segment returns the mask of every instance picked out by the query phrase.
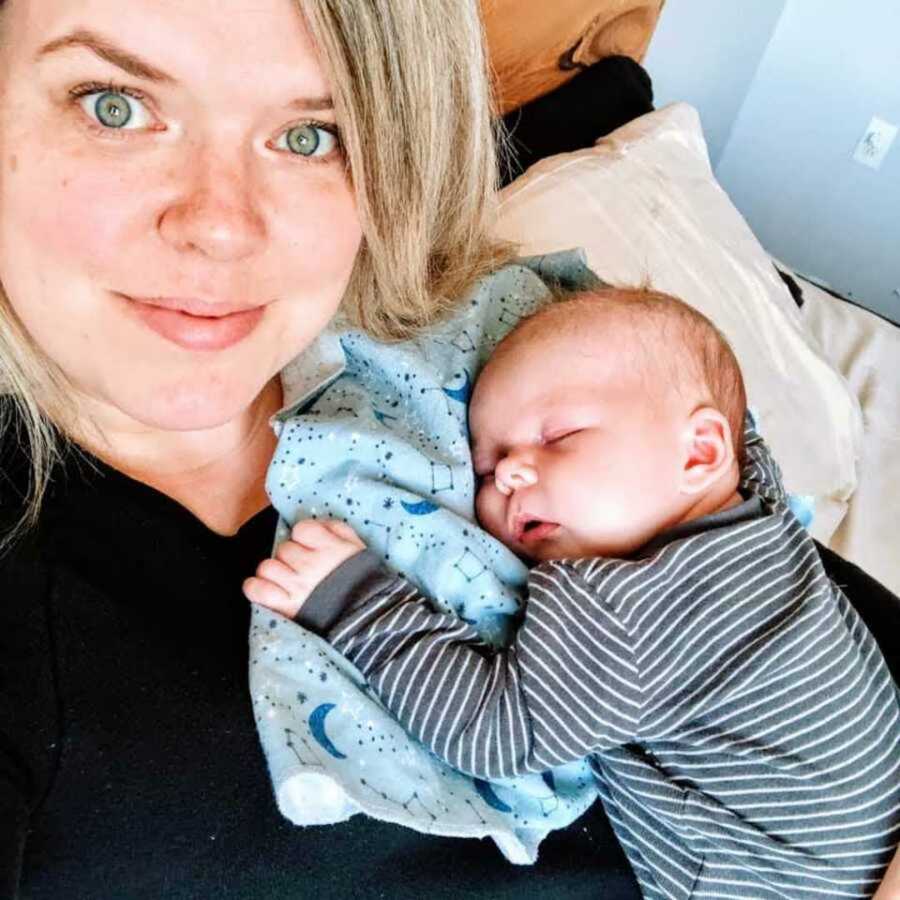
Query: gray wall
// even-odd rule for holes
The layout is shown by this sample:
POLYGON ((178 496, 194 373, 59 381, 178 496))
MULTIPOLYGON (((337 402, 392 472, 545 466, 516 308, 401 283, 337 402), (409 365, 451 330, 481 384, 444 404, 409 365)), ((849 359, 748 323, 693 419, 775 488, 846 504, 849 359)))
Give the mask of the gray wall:
MULTIPOLYGON (((717 164, 767 45, 787 0, 667 0, 644 63, 654 82, 656 107, 683 99, 699 109, 713 165, 717 164)), ((809 5, 819 5, 819 0, 814 0, 809 5)))
POLYGON ((717 176, 766 248, 789 265, 825 280, 841 292, 900 322, 900 298, 893 292, 900 287, 900 137, 877 172, 853 162, 851 156, 873 113, 900 125, 900 4, 895 0, 867 0, 862 4, 841 0, 789 0, 736 121, 717 168, 717 176))

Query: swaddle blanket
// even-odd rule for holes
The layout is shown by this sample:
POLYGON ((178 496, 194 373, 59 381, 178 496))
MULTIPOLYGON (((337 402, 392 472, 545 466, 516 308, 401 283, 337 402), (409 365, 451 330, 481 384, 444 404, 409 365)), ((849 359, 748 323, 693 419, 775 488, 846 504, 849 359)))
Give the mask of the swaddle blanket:
MULTIPOLYGON (((581 290, 599 285, 579 251, 566 251, 508 266, 479 282, 453 318, 412 341, 384 345, 355 330, 329 336, 319 351, 335 377, 316 397, 303 399, 274 422, 280 440, 267 477, 267 491, 280 516, 274 544, 282 542, 298 519, 314 517, 346 520, 387 565, 403 573, 441 608, 459 614, 494 645, 508 641, 527 577, 526 567, 513 553, 475 524, 473 477, 466 424, 467 404, 474 379, 500 338, 549 299, 552 285, 581 290)), ((584 761, 545 773, 487 783, 452 770, 411 737, 387 714, 358 671, 326 642, 291 622, 255 607, 251 630, 250 684, 257 724, 281 812, 297 825, 339 822, 359 812, 434 834, 493 838, 512 862, 533 862, 542 837, 576 819, 597 798, 592 774, 584 761)))

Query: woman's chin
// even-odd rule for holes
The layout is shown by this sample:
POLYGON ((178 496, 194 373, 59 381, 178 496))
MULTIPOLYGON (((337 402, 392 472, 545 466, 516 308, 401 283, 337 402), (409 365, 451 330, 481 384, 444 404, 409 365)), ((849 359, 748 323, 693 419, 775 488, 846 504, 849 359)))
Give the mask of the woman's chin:
POLYGON ((154 410, 146 408, 135 412, 141 413, 132 417, 137 421, 151 429, 169 432, 182 432, 207 431, 223 426, 239 417, 245 411, 240 409, 216 410, 154 410))
MULTIPOLYGON (((231 386, 223 390, 221 386, 210 386, 205 389, 197 388, 161 388, 135 396, 130 394, 108 397, 108 403, 115 408, 114 420, 120 416, 149 429, 167 432, 205 431, 224 426, 245 416, 258 398, 264 398, 265 385, 254 384, 247 386, 231 386)), ((273 413, 280 405, 280 393, 278 398, 272 398, 273 413)))

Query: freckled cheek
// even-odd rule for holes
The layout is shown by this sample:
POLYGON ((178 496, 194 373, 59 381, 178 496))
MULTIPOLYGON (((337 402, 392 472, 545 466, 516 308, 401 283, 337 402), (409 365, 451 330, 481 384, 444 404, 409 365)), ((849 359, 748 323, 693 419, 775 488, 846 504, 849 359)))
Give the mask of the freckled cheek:
POLYGON ((335 182, 313 183, 284 196, 285 203, 271 219, 278 242, 289 246, 291 265, 298 274, 315 271, 337 277, 346 277, 351 269, 361 242, 362 234, 352 188, 346 183, 335 178, 335 182))
POLYGON ((51 178, 46 176, 35 183, 35 190, 26 189, 19 202, 21 227, 38 253, 53 260, 55 266, 84 273, 109 273, 121 267, 123 253, 128 249, 135 225, 141 218, 141 196, 132 183, 105 173, 87 174, 83 170, 58 173, 51 178))

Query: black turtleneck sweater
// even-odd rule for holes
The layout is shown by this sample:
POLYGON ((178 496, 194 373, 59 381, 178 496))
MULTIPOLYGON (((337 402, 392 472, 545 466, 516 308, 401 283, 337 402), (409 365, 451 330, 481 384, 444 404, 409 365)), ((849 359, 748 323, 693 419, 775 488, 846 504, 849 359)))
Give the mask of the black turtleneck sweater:
MULTIPOLYGON (((639 897, 637 885, 598 803, 571 827, 548 836, 533 868, 508 865, 492 842, 432 837, 359 815, 339 825, 299 828, 282 818, 276 808, 253 720, 247 682, 249 611, 240 583, 270 551, 277 514, 270 508, 253 517, 234 537, 217 536, 174 500, 94 460, 96 470, 72 458, 58 470, 38 528, 0 562, 0 896, 45 900, 123 900, 197 898, 264 900, 351 898, 610 898, 639 897)), ((825 552, 827 570, 845 588, 875 632, 897 678, 900 601, 850 565, 825 552)), ((0 456, 0 511, 8 512, 26 476, 21 457, 0 456)))

